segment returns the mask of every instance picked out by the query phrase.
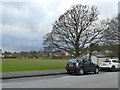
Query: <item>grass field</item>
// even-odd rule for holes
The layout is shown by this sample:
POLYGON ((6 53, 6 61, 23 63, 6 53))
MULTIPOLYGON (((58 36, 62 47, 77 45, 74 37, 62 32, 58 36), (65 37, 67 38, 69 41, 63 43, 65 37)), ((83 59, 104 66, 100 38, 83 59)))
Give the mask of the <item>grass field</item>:
POLYGON ((6 72, 17 71, 24 71, 37 70, 41 70, 56 69, 64 69, 67 61, 69 60, 61 59, 21 59, 11 58, 7 59, 5 58, 3 59, 2 60, 2 72, 6 72))

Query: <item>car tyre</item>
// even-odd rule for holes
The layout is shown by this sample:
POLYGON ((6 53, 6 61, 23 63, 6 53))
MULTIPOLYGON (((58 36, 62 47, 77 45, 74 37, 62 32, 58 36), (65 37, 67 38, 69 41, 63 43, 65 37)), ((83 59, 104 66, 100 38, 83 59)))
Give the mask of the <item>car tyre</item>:
POLYGON ((81 75, 85 74, 84 73, 84 69, 81 67, 80 66, 79 73, 81 75))
POLYGON ((115 72, 115 66, 112 66, 111 69, 112 72, 115 72))
POLYGON ((99 73, 99 69, 100 68, 96 67, 94 73, 97 74, 99 73))
POLYGON ((67 70, 68 74, 72 74, 72 72, 68 71, 67 70))

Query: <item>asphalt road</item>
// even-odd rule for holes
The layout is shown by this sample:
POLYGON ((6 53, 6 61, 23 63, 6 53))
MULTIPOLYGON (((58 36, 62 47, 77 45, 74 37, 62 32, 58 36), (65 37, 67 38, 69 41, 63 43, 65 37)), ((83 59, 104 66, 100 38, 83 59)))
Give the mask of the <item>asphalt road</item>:
POLYGON ((12 79, 4 79, 2 82, 2 88, 118 88, 119 84, 118 86, 118 81, 119 83, 120 81, 118 78, 118 73, 120 73, 120 72, 100 72, 99 74, 95 74, 89 73, 85 75, 75 75, 77 74, 69 75, 70 74, 54 75, 46 76, 32 77, 18 78, 12 79))

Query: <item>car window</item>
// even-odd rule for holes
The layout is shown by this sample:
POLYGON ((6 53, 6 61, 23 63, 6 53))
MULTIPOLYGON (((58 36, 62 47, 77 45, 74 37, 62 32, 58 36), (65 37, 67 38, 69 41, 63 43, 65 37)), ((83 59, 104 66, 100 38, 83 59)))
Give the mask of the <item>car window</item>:
POLYGON ((83 58, 78 58, 77 60, 80 62, 84 61, 83 60, 83 58))
POLYGON ((69 62, 73 63, 77 61, 76 59, 71 59, 67 62, 69 62))
POLYGON ((120 63, 120 61, 118 60, 113 60, 113 62, 118 63, 120 63))
POLYGON ((120 61, 117 62, 120 63, 120 61))
POLYGON ((112 60, 112 62, 117 63, 119 63, 115 60, 112 60))
POLYGON ((104 60, 106 61, 102 61, 105 62, 112 62, 109 60, 104 60))
POLYGON ((84 59, 84 62, 92 62, 88 59, 84 59))

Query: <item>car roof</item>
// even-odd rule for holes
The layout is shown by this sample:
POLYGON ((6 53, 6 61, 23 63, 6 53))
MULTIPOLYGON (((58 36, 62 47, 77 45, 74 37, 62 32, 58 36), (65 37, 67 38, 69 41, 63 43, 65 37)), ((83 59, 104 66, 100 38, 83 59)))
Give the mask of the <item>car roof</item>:
POLYGON ((84 59, 88 59, 84 57, 79 57, 81 58, 72 58, 68 60, 76 59, 74 60, 84 59))
POLYGON ((112 61, 113 60, 119 60, 117 59, 108 59, 112 61))
POLYGON ((118 61, 118 59, 106 59, 108 60, 103 60, 105 61, 110 60, 108 61, 113 61, 114 60, 118 61))

